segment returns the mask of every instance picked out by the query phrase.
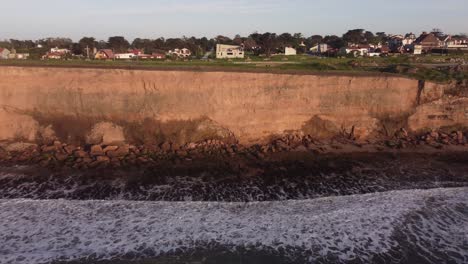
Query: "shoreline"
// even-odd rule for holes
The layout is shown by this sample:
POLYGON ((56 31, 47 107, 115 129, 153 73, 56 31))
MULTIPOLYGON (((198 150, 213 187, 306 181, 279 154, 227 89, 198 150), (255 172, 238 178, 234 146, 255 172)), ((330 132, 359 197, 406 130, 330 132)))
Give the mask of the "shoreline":
POLYGON ((121 168, 144 167, 166 168, 182 166, 190 167, 194 164, 206 165, 210 168, 219 164, 228 164, 234 172, 236 168, 248 167, 262 169, 262 163, 276 162, 280 163, 300 159, 311 159, 322 156, 331 156, 350 155, 364 153, 389 155, 410 154, 451 154, 455 153, 468 154, 467 132, 455 131, 449 134, 433 131, 419 136, 410 136, 405 133, 401 133, 393 138, 376 140, 358 141, 342 137, 338 137, 328 140, 316 140, 309 136, 302 136, 295 134, 286 135, 272 140, 267 143, 247 146, 238 143, 226 142, 219 140, 207 140, 180 145, 172 142, 164 142, 160 144, 153 144, 133 145, 129 144, 103 145, 89 145, 79 146, 55 141, 40 145, 32 143, 16 142, 0 142, 0 165, 6 166, 23 165, 38 165, 42 167, 52 169, 71 168, 81 170, 87 170, 109 168, 121 168))

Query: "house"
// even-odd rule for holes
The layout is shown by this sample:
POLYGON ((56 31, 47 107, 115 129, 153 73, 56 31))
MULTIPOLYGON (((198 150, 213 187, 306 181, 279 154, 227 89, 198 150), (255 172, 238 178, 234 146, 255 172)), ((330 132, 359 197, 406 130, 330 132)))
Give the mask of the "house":
POLYGON ((463 49, 468 48, 468 37, 464 37, 460 36, 454 37, 450 36, 448 40, 447 40, 445 44, 445 48, 450 49, 463 49))
POLYGON ((244 48, 241 46, 235 45, 231 45, 217 44, 216 47, 216 58, 219 59, 229 59, 240 58, 244 58, 244 48))
POLYGON ((100 49, 102 50, 98 50, 94 56, 95 59, 102 60, 111 60, 115 58, 115 56, 112 50, 108 49, 100 49))
POLYGON ((390 53, 390 48, 386 45, 382 45, 381 47, 376 49, 376 50, 374 51, 379 52, 382 54, 386 54, 390 53))
POLYGON ((65 58, 65 54, 56 52, 47 52, 46 54, 42 56, 42 59, 61 59, 65 58))
POLYGON ((8 49, 4 48, 0 48, 0 59, 9 59, 10 51, 8 49))
POLYGON ((30 54, 28 53, 17 53, 15 49, 12 49, 8 57, 10 59, 15 59, 24 60, 29 58, 30 54))
POLYGON ((286 56, 297 55, 297 53, 296 49, 295 49, 291 47, 285 47, 285 50, 284 55, 286 56))
POLYGON ((149 59, 154 59, 154 56, 149 54, 140 54, 136 56, 138 59, 146 60, 149 59))
POLYGON ((180 58, 187 58, 191 56, 191 51, 189 49, 183 48, 181 49, 175 49, 168 52, 169 55, 176 56, 180 58))
POLYGON ((22 59, 24 60, 29 59, 30 54, 28 53, 16 53, 15 55, 15 59, 22 59))
POLYGON ((328 51, 328 45, 325 43, 321 43, 309 49, 310 52, 313 53, 321 53, 319 54, 327 53, 328 51))
POLYGON ((419 37, 414 41, 415 45, 419 45, 422 46, 422 51, 426 53, 432 51, 432 49, 442 48, 444 45, 444 40, 439 39, 434 33, 429 33, 423 32, 420 37, 419 37))
POLYGON ((114 53, 114 58, 117 59, 125 59, 127 60, 132 59, 137 57, 138 56, 133 53, 116 53, 115 55, 114 53))
POLYGON ((414 45, 413 46, 413 54, 417 55, 421 55, 423 53, 423 49, 422 45, 418 45, 416 44, 414 45))
POLYGON ((71 54, 71 51, 68 49, 63 49, 56 47, 55 48, 51 48, 49 52, 42 56, 42 59, 63 59, 69 54, 71 54))
POLYGON ((133 54, 137 56, 145 53, 141 50, 139 49, 129 49, 128 52, 133 54))
POLYGON ((55 48, 51 48, 50 51, 52 53, 63 54, 67 54, 72 52, 68 49, 63 49, 56 47, 55 48))
POLYGON ((402 40, 402 44, 403 46, 412 45, 414 41, 415 43, 416 37, 416 35, 411 32, 411 33, 406 34, 404 38, 402 40))
POLYGON ((156 59, 165 59, 166 57, 166 55, 164 53, 156 52, 152 54, 153 58, 156 59))
POLYGON ((339 54, 343 55, 347 55, 350 54, 354 57, 360 57, 367 56, 370 50, 370 45, 366 44, 358 45, 352 44, 347 47, 344 47, 340 49, 339 54))

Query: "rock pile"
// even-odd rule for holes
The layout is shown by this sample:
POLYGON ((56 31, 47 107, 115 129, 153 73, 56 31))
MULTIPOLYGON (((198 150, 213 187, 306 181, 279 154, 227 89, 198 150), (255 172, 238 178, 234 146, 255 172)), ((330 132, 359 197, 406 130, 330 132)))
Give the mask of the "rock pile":
POLYGON ((467 134, 460 131, 454 131, 450 133, 440 132, 434 130, 430 132, 425 133, 421 135, 413 136, 409 135, 407 131, 402 129, 396 133, 394 139, 385 141, 387 146, 393 148, 405 148, 409 146, 428 145, 437 148, 441 148, 445 145, 467 145, 467 134))
POLYGON ((400 149, 422 145, 426 145, 441 149, 445 145, 467 145, 467 134, 460 131, 448 133, 433 131, 417 136, 409 135, 405 129, 400 129, 392 139, 374 142, 359 142, 346 138, 335 138, 329 141, 319 141, 308 135, 289 134, 273 139, 265 144, 258 144, 247 147, 239 144, 231 144, 218 140, 207 140, 180 145, 170 142, 164 142, 160 144, 149 144, 137 146, 126 144, 110 145, 98 144, 82 146, 77 146, 56 141, 46 145, 39 145, 24 143, 13 143, 0 148, 0 161, 14 163, 34 163, 46 167, 69 167, 77 169, 87 169, 113 167, 155 165, 159 162, 172 162, 176 164, 215 156, 228 159, 235 156, 256 160, 265 158, 272 153, 285 152, 306 152, 319 153, 342 148, 347 145, 361 147, 365 145, 375 146, 382 150, 384 146, 393 149, 400 149))

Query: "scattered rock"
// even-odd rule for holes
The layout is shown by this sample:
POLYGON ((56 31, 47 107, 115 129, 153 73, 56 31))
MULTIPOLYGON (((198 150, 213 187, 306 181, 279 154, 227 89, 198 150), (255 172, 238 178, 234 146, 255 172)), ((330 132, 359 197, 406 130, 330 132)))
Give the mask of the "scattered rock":
POLYGON ((129 147, 127 145, 123 145, 114 150, 109 150, 105 152, 108 157, 113 158, 122 157, 126 156, 129 152, 129 147))
POLYGON ((67 145, 63 147, 64 151, 68 154, 70 155, 74 153, 75 150, 77 150, 77 147, 73 145, 67 145))
POLYGON ((64 153, 57 152, 56 154, 55 152, 55 158, 59 161, 65 161, 69 156, 68 154, 64 153))
POLYGON ((107 152, 112 151, 114 151, 118 149, 120 147, 116 146, 113 146, 112 145, 105 147, 103 150, 103 152, 107 154, 107 152))
POLYGON ((74 152, 74 156, 77 158, 83 158, 88 157, 88 153, 82 150, 77 150, 74 152))
POLYGON ((92 156, 101 156, 105 155, 105 153, 100 145, 93 145, 92 147, 91 145, 90 154, 92 156))
POLYGON ((106 156, 98 156, 97 158, 96 156, 96 161, 100 163, 107 163, 111 161, 112 160, 108 157, 106 156))
POLYGON ((24 152, 33 148, 35 148, 39 147, 35 144, 31 143, 17 142, 13 142, 15 143, 11 143, 5 146, 4 149, 5 150, 9 152, 24 152))
POLYGON ((87 144, 102 145, 113 145, 113 144, 117 145, 125 142, 125 138, 123 128, 110 122, 102 122, 95 125, 85 139, 87 144))
POLYGON ((54 130, 53 131, 52 125, 50 125, 46 127, 40 127, 38 133, 38 139, 41 144, 48 145, 52 144, 56 139, 57 141, 57 137, 54 130))

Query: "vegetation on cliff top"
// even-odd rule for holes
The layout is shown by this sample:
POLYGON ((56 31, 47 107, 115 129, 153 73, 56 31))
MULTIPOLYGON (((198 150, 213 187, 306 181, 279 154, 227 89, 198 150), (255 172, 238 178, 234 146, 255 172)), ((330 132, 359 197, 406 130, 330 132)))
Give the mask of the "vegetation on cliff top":
POLYGON ((396 74, 418 79, 440 82, 448 82, 452 81, 461 82, 468 80, 468 68, 467 64, 468 56, 438 56, 410 57, 406 56, 396 57, 354 58, 332 58, 316 57, 304 55, 296 56, 275 56, 271 58, 259 57, 253 57, 243 60, 173 60, 159 61, 147 60, 134 61, 64 60, 50 60, 46 61, 32 60, 0 60, 0 65, 20 66, 75 67, 115 68, 130 69, 163 70, 233 71, 287 73, 305 74, 330 72, 331 73, 364 74, 396 74))

